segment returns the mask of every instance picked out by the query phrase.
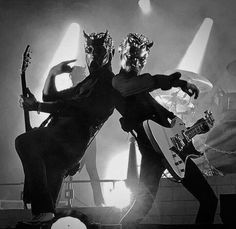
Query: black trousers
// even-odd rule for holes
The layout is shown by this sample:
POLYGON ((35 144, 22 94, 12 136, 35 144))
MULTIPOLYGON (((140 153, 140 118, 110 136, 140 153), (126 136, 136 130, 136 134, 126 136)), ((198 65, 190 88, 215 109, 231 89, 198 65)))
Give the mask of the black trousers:
MULTIPOLYGON (((137 135, 137 141, 140 151, 142 155, 140 176, 139 191, 136 200, 121 221, 122 224, 139 223, 148 213, 151 208, 156 196, 158 189, 160 180, 163 173, 166 168, 164 159, 160 151, 160 153, 155 152, 146 136, 145 132, 143 128, 136 129, 137 135)), ((214 222, 214 218, 218 201, 216 196, 214 192, 206 180, 201 172, 192 160, 188 159, 186 163, 186 175, 182 182, 183 186, 198 200, 200 205, 196 218, 195 223, 198 224, 211 224, 214 222)))
POLYGON ((31 210, 34 215, 46 212, 54 212, 59 192, 65 175, 67 170, 82 158, 89 140, 88 128, 81 128, 80 132, 74 132, 75 128, 61 129, 57 127, 46 127, 44 128, 36 129, 20 135, 15 139, 15 148, 21 160, 25 176, 29 190, 29 197, 31 204, 31 210))

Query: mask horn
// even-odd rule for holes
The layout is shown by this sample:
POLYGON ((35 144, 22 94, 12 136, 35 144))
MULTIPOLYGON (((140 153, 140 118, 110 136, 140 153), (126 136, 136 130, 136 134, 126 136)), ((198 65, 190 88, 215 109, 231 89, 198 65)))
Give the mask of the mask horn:
POLYGON ((105 35, 106 38, 108 34, 108 30, 106 30, 105 35))
POLYGON ((103 37, 102 36, 103 43, 106 39, 108 34, 108 30, 107 29, 103 37))
POLYGON ((108 30, 107 29, 103 37, 103 43, 106 39, 108 34, 108 30))
POLYGON ((90 38, 83 29, 83 33, 86 40, 90 40, 90 38))
POLYGON ((153 46, 154 42, 153 41, 148 44, 147 45, 148 50, 153 46))

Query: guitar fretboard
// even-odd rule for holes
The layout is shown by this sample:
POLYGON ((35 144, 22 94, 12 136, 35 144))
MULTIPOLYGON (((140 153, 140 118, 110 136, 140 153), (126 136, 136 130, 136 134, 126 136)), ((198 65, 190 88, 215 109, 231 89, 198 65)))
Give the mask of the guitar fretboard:
POLYGON ((202 133, 203 129, 204 129, 204 125, 206 121, 205 120, 200 122, 196 124, 195 124, 191 127, 185 131, 185 135, 190 139, 191 139, 196 135, 202 133))

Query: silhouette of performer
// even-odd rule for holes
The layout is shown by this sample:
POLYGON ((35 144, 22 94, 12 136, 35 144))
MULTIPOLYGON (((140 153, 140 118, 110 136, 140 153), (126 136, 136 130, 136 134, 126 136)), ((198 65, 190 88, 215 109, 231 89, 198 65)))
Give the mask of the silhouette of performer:
MULTIPOLYGON (((142 124, 144 120, 150 119, 166 127, 170 127, 170 123, 168 119, 172 119, 176 116, 167 110, 158 103, 149 93, 156 89, 168 90, 173 87, 179 87, 190 96, 198 97, 199 91, 195 85, 180 79, 181 74, 177 72, 168 76, 164 75, 152 75, 148 73, 140 74, 145 65, 150 49, 154 45, 145 36, 135 33, 130 33, 122 42, 119 48, 120 53, 121 67, 120 71, 113 79, 113 86, 120 93, 123 98, 117 99, 116 104, 116 109, 121 113, 122 117, 120 120, 123 131, 131 132, 135 137, 142 156, 139 186, 139 190, 134 203, 121 221, 123 228, 132 228, 142 220, 148 213, 151 208, 157 194, 160 179, 166 167, 164 157, 161 152, 156 152, 153 148, 146 134, 142 124)), ((200 204, 196 219, 196 224, 208 224, 213 223, 217 204, 217 200, 216 196, 198 168, 189 157, 186 162, 186 174, 182 181, 183 186, 196 197, 200 204)), ((197 153, 192 144, 188 148, 184 149, 185 153, 197 153)))
POLYGON ((31 203, 32 219, 29 223, 34 225, 48 222, 54 218, 56 203, 63 179, 69 170, 78 165, 86 150, 89 143, 93 138, 97 132, 113 112, 114 108, 114 103, 112 94, 114 90, 112 86, 112 77, 115 75, 112 73, 111 62, 114 52, 112 39, 108 33, 92 33, 88 36, 84 31, 85 43, 86 62, 89 70, 89 76, 74 87, 61 91, 57 91, 55 85, 55 77, 62 73, 69 73, 73 70, 68 64, 76 60, 65 61, 51 68, 43 89, 43 98, 44 102, 38 102, 29 90, 27 97, 22 97, 23 101, 23 108, 32 111, 44 112, 53 114, 50 122, 46 127, 34 129, 17 137, 15 141, 16 150, 21 160, 23 167, 25 176, 29 187, 28 198, 31 203))
MULTIPOLYGON (((100 178, 98 174, 96 162, 97 149, 96 144, 96 139, 95 137, 88 147, 83 157, 80 162, 79 169, 80 172, 83 169, 84 165, 86 169, 91 181, 91 185, 93 193, 94 202, 96 206, 104 206, 105 204, 104 198, 102 192, 100 182, 99 183, 100 178)), ((74 66, 72 71, 70 75, 71 76, 72 84, 75 85, 80 81, 86 77, 86 75, 85 71, 86 67, 76 66, 74 66)))

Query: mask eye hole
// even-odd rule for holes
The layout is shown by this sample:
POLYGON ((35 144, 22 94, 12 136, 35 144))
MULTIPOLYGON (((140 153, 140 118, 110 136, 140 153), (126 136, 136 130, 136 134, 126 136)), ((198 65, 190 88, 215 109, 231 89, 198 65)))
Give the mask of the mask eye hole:
POLYGON ((89 54, 93 53, 94 49, 92 46, 88 46, 85 48, 85 52, 89 54))
POLYGON ((146 57, 142 57, 141 56, 140 61, 144 62, 146 59, 146 57))

